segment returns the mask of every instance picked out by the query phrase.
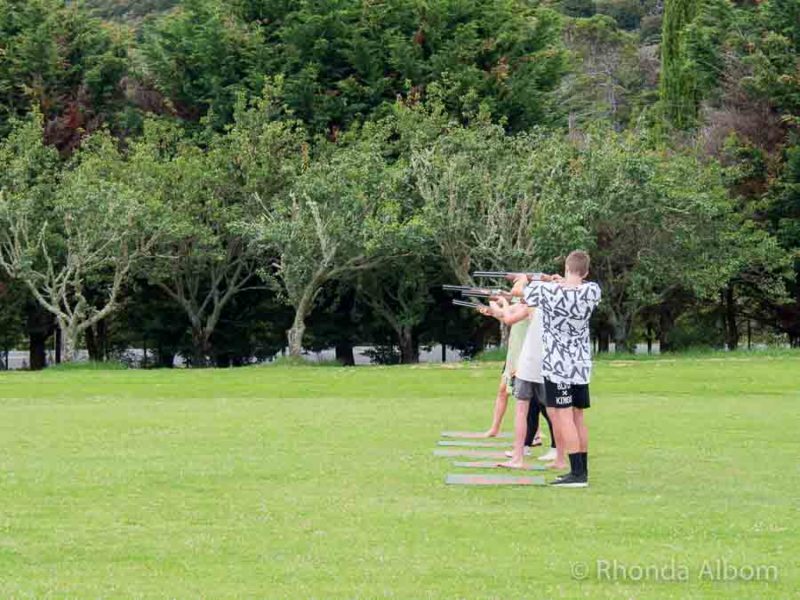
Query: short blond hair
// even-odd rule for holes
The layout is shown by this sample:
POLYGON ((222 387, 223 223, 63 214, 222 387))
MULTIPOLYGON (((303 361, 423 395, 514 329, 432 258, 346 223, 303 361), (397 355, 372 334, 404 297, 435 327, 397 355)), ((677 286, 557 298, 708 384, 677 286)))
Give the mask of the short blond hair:
POLYGON ((590 257, 587 252, 580 250, 575 250, 569 254, 566 260, 566 268, 572 273, 581 277, 585 277, 588 275, 590 267, 590 257))

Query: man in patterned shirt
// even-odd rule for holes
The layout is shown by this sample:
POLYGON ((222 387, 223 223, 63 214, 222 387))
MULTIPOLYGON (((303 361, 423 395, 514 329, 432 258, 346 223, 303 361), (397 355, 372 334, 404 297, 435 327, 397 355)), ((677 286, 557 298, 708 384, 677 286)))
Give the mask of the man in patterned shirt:
POLYGON ((542 311, 544 352, 542 371, 544 379, 546 404, 554 426, 557 446, 565 449, 568 455, 571 469, 569 473, 553 481, 552 485, 564 487, 588 487, 588 431, 584 418, 584 411, 590 407, 589 385, 592 367, 589 322, 592 312, 600 301, 601 291, 596 283, 583 281, 589 272, 590 259, 587 253, 577 250, 567 257, 564 276, 545 276, 531 282, 527 275, 515 276, 515 284, 512 294, 523 298, 528 305, 542 311))

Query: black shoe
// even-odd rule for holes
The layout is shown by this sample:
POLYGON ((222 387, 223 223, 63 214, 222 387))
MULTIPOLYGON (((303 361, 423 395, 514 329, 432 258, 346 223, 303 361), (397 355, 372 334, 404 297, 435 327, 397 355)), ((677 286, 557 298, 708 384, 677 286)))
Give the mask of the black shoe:
POLYGON ((568 474, 558 478, 549 483, 552 486, 571 488, 588 487, 588 479, 587 475, 576 475, 572 473, 568 473, 568 474))

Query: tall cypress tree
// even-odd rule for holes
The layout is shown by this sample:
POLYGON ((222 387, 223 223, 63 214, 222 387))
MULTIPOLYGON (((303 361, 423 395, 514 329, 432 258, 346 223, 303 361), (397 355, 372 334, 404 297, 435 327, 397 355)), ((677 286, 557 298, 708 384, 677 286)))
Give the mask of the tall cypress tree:
POLYGON ((697 93, 694 75, 687 66, 687 60, 683 38, 683 33, 686 27, 697 14, 700 0, 666 0, 664 7, 661 54, 660 97, 664 115, 676 128, 687 128, 695 122, 697 110, 697 93))

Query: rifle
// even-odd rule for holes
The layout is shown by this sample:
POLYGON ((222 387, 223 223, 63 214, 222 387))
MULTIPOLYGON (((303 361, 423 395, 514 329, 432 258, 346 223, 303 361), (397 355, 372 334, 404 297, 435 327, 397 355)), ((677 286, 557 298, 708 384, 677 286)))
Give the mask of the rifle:
POLYGON ((498 295, 503 292, 500 290, 479 287, 443 284, 442 289, 446 291, 460 292, 463 295, 477 294, 481 297, 487 297, 493 295, 498 295))
POLYGON ((469 286, 445 284, 441 286, 443 290, 450 291, 467 291, 475 288, 469 286))
POLYGON ((468 297, 489 298, 503 296, 507 298, 511 297, 509 292, 505 290, 497 289, 476 289, 478 288, 462 292, 462 296, 468 297))
POLYGON ((451 301, 453 305, 456 306, 472 308, 472 309, 479 310, 486 307, 484 304, 476 302, 469 302, 461 300, 455 299, 451 301))
MULTIPOLYGON (((520 274, 515 272, 476 271, 472 275, 477 278, 501 278, 506 279, 510 276, 520 274)), ((541 281, 543 273, 537 272, 532 273, 525 273, 530 281, 541 281)))

